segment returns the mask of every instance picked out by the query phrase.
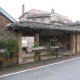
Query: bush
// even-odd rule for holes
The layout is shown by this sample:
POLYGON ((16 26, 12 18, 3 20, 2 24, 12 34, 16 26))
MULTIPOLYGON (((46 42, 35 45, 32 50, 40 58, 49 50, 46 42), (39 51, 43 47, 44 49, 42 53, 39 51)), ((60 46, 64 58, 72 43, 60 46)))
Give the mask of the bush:
POLYGON ((5 42, 1 40, 0 41, 0 49, 6 48, 5 47, 5 42))
POLYGON ((10 56, 10 52, 6 49, 5 48, 2 55, 6 58, 9 58, 10 56))
POLYGON ((17 40, 10 38, 12 39, 9 39, 6 45, 6 49, 10 52, 17 52, 19 47, 18 48, 18 44, 17 40))
POLYGON ((40 45, 38 43, 34 43, 34 46, 32 47, 38 47, 40 45))
POLYGON ((46 42, 43 46, 47 48, 48 50, 50 47, 50 43, 46 42))

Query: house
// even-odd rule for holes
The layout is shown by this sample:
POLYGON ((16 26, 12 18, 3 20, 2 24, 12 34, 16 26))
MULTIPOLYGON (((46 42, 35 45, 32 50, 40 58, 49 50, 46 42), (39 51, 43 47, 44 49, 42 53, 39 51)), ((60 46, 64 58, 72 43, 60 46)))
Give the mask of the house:
POLYGON ((51 12, 44 11, 36 9, 32 9, 26 12, 24 12, 24 9, 25 5, 23 5, 22 8, 22 13, 23 13, 19 18, 20 21, 30 21, 35 22, 48 23, 54 22, 58 23, 62 23, 67 24, 68 23, 72 23, 72 21, 68 18, 66 16, 60 15, 54 12, 54 9, 51 10, 51 12))
POLYGON ((35 21, 35 22, 40 22, 41 21, 42 22, 44 17, 46 18, 46 20, 49 23, 49 16, 52 13, 46 12, 47 11, 37 10, 37 9, 31 9, 31 10, 29 10, 28 12, 26 12, 20 16, 19 18, 20 21, 33 21, 33 22, 35 21), (41 21, 42 20, 42 21, 41 21))
MULTIPOLYGON (((15 32, 7 30, 6 25, 9 23, 13 23, 17 21, 3 9, 0 7, 0 40, 2 40, 6 41, 10 38, 18 39, 17 38, 17 34, 15 32)), ((15 54, 15 57, 9 60, 7 60, 2 56, 1 49, 0 50, 0 66, 6 66, 11 64, 18 63, 18 57, 17 59, 18 54, 15 54)))

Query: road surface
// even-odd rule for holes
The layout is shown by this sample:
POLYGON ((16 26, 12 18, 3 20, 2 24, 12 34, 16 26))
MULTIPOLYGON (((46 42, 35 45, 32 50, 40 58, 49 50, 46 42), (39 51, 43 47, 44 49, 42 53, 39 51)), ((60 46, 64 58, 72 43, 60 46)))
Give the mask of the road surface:
POLYGON ((60 62, 48 65, 36 68, 32 69, 19 72, 5 75, 1 76, 0 75, 0 80, 80 80, 80 58, 75 58, 73 59, 72 59, 60 62))

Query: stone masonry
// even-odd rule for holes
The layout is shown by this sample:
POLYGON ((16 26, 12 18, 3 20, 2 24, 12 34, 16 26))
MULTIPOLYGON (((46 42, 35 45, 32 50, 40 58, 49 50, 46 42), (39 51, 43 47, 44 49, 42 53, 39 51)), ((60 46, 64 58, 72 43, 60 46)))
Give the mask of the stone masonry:
MULTIPOLYGON (((6 25, 6 24, 11 23, 12 23, 9 19, 2 14, 0 12, 0 40, 5 40, 6 41, 10 38, 18 39, 17 38, 17 33, 16 33, 12 31, 7 30, 6 25)), ((18 53, 13 53, 14 55, 12 59, 5 59, 0 52, 0 67, 5 66, 6 66, 18 63, 18 53)))

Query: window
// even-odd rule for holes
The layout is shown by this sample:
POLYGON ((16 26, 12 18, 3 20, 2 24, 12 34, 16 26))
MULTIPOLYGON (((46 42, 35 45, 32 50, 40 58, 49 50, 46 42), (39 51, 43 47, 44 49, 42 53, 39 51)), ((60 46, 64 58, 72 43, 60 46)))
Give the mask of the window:
POLYGON ((32 19, 32 22, 36 22, 36 19, 32 19))
POLYGON ((41 18, 41 22, 43 23, 44 22, 44 18, 41 18))

